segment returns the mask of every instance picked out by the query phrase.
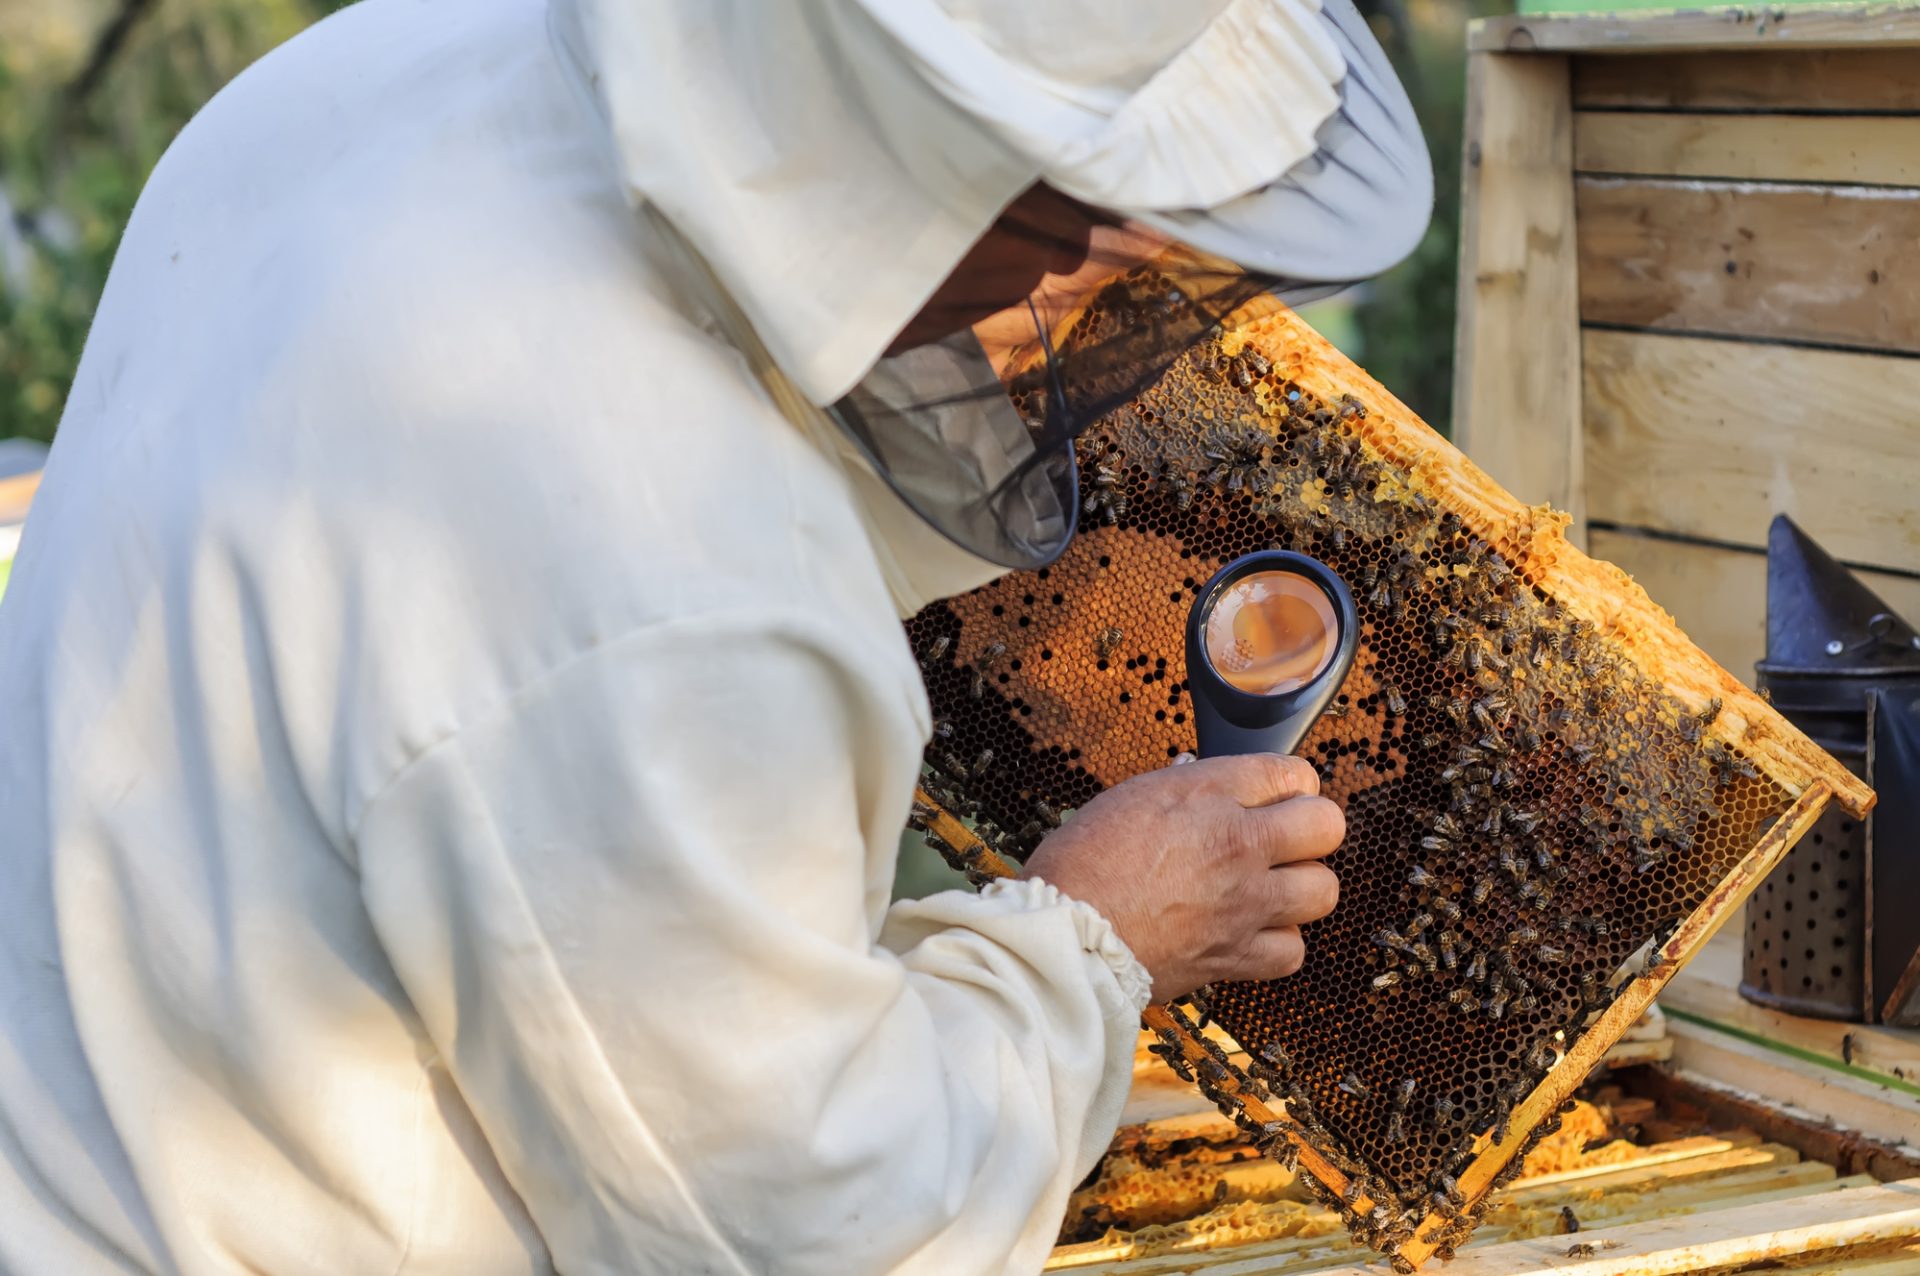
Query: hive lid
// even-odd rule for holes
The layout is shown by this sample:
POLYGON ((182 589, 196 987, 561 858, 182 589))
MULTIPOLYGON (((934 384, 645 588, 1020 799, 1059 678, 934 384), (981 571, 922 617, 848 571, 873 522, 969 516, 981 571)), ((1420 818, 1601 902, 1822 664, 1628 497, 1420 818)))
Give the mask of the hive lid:
POLYGON ((1768 545, 1767 649, 1761 668, 1770 673, 1859 673, 1920 672, 1920 639, 1912 626, 1828 553, 1784 513, 1772 521, 1768 545))
POLYGON ((1870 955, 1873 996, 1885 998, 1880 1017, 1884 1022, 1909 1026, 1920 1024, 1920 910, 1912 906, 1920 897, 1920 690, 1910 685, 1897 690, 1879 689, 1869 699, 1868 779, 1880 796, 1868 821, 1870 955))

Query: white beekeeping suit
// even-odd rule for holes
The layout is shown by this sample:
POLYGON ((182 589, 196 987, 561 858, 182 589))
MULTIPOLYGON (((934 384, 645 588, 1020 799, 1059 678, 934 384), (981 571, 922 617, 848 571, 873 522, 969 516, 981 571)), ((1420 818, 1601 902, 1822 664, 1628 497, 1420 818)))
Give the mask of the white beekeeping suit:
POLYGON ((1306 0, 1216 3, 594 0, 364 0, 250 69, 203 111, 160 163, 120 246, 0 616, 0 1272, 504 1276, 509 1273, 995 1271, 1038 1267, 1072 1187, 1111 1137, 1148 979, 1100 916, 1035 880, 888 908, 894 853, 931 723, 898 616, 1000 571, 928 529, 846 450, 777 409, 734 329, 686 287, 682 235, 787 379, 817 405, 848 392, 1006 202, 1039 177, 1101 206, 1159 211, 1168 226, 1274 179, 1311 152, 1347 69, 1306 0))

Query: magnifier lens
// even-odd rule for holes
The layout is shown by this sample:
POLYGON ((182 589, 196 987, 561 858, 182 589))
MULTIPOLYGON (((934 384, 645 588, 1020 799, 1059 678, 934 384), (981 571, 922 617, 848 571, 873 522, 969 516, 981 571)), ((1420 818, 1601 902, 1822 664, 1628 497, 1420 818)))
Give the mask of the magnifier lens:
POLYGON ((1313 581, 1286 571, 1261 571, 1240 578, 1223 590, 1206 620, 1204 639, 1208 661, 1226 682, 1240 691, 1258 695, 1278 695, 1307 684, 1325 670, 1337 652, 1339 635, 1335 608, 1323 589, 1313 581))

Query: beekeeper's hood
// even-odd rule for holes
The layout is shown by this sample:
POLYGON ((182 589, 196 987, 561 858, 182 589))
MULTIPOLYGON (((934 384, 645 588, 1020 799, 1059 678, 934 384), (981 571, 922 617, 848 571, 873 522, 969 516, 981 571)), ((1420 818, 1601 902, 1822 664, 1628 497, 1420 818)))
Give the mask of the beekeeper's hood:
MULTIPOLYGON (((1063 550, 1076 518, 1072 435, 1143 386, 1255 291, 1273 289, 1295 298, 1372 276, 1415 246, 1431 212, 1431 169, 1405 94, 1349 0, 550 0, 555 46, 596 107, 631 199, 668 221, 724 288, 764 351, 806 399, 827 409, 904 500, 960 546, 1006 567, 1036 567, 1063 550), (969 328, 901 349, 895 341, 970 249, 1036 182, 1065 195, 1063 216, 1105 213, 1089 264, 1015 310, 1042 357, 1011 399, 969 328), (1109 341, 1074 340, 1056 354, 1046 329, 1083 290, 1130 264, 1168 237, 1223 261, 1163 285, 1109 341)), ((1022 225, 1043 240, 1060 232, 1042 213, 1022 225)))

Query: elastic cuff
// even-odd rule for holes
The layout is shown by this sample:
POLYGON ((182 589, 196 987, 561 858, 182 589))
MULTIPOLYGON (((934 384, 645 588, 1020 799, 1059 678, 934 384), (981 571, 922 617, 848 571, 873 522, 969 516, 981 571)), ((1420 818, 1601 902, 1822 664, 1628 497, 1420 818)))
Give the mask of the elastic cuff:
POLYGON ((1137 1015, 1151 1002, 1152 978, 1107 919, 1092 906, 1063 894, 1057 887, 1037 877, 1001 879, 988 883, 980 892, 982 897, 1007 899, 1023 910, 1033 911, 1065 905, 1071 913, 1083 949, 1101 959, 1114 976, 1122 995, 1137 1015))

